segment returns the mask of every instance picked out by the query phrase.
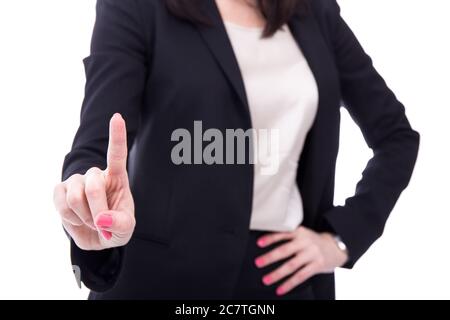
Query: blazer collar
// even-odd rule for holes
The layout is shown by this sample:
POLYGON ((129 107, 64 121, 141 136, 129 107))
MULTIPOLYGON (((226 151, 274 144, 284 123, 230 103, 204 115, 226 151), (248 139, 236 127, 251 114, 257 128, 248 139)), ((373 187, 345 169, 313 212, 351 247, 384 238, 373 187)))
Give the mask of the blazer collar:
MULTIPOLYGON (((236 92, 239 98, 249 113, 249 105, 244 83, 237 59, 218 8, 214 0, 202 0, 205 12, 211 20, 212 25, 198 25, 196 26, 204 41, 229 81, 236 92)), ((320 54, 327 51, 318 26, 310 13, 305 17, 301 17, 297 13, 291 20, 288 25, 295 39, 302 50, 316 79, 320 91, 323 78, 323 70, 321 61, 324 57, 320 54)))
POLYGON ((236 92, 240 100, 248 111, 249 112, 248 100, 241 72, 237 60, 218 8, 214 0, 204 0, 205 13, 207 13, 212 22, 212 26, 201 25, 197 25, 197 28, 206 44, 215 58, 236 92))

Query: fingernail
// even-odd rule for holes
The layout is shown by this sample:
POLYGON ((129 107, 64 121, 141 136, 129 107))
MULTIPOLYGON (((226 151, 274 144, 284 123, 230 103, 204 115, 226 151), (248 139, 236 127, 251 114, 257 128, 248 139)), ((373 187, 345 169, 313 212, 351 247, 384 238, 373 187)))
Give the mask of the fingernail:
POLYGON ((103 237, 107 240, 109 241, 112 237, 112 233, 104 230, 101 231, 103 237))
POLYGON ((266 243, 267 242, 263 239, 259 239, 257 242, 257 245, 260 247, 264 247, 266 243))
POLYGON ((272 281, 272 278, 269 276, 265 276, 263 279, 263 283, 266 285, 270 285, 272 281))
POLYGON ((276 291, 276 294, 279 296, 283 295, 285 292, 286 291, 282 288, 278 288, 276 291))
POLYGON ((100 215, 97 220, 97 226, 101 228, 107 228, 111 227, 113 222, 112 217, 113 216, 109 215, 103 214, 104 215, 100 215))
POLYGON ((257 258, 255 261, 256 266, 258 267, 262 267, 264 265, 264 261, 263 258, 257 258))

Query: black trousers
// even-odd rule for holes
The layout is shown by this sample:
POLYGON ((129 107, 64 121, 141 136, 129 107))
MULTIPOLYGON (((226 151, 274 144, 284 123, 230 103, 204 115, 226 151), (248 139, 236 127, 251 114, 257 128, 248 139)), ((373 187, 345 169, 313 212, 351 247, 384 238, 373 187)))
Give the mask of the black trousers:
POLYGON ((314 300, 314 296, 311 285, 308 281, 300 285, 288 293, 282 296, 276 295, 276 289, 285 281, 290 277, 287 277, 267 287, 262 281, 263 277, 290 259, 285 259, 263 268, 256 267, 255 263, 255 259, 281 245, 286 241, 277 243, 265 248, 260 248, 257 244, 257 240, 262 236, 269 233, 264 231, 253 231, 249 231, 250 235, 246 251, 246 256, 240 272, 239 278, 232 299, 235 300, 314 300))

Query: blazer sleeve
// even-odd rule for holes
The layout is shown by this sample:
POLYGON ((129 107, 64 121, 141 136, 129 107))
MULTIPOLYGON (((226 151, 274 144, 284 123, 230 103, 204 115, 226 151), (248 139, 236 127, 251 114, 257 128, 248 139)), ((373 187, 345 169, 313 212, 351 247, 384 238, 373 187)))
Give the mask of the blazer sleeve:
MULTIPOLYGON (((81 111, 80 124, 70 152, 65 158, 63 166, 62 177, 63 181, 75 174, 83 174, 92 167, 106 168, 106 157, 108 141, 108 131, 109 121, 113 114, 117 112, 122 114, 127 124, 128 138, 128 146, 131 147, 138 127, 147 71, 146 38, 136 1, 132 0, 98 0, 96 6, 96 19, 92 35, 90 55, 83 60, 86 74, 85 96, 81 111)), ((71 239, 71 254, 72 264, 81 268, 81 279, 86 286, 94 291, 104 291, 112 287, 118 275, 123 258, 124 248, 117 248, 100 251, 82 251, 71 239)))
POLYGON ((350 259, 344 267, 351 268, 356 262, 382 234, 387 219, 402 191, 409 183, 417 157, 419 144, 419 134, 412 129, 405 114, 405 108, 398 100, 375 69, 370 58, 365 52, 353 33, 340 15, 340 9, 336 1, 327 1, 330 5, 328 12, 328 30, 339 74, 343 104, 361 130, 368 145, 373 151, 373 156, 368 163, 356 188, 355 195, 347 199, 344 205, 335 207, 325 214, 325 223, 342 238, 343 242, 347 245, 350 259))

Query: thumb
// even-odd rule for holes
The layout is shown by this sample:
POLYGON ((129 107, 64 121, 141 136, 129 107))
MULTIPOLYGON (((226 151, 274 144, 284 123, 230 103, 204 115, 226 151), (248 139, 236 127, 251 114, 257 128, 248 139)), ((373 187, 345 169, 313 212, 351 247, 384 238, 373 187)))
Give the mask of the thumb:
POLYGON ((120 114, 116 113, 110 120, 109 138, 109 143, 108 147, 107 158, 108 173, 112 175, 121 175, 126 173, 127 153, 127 136, 126 125, 124 120, 120 114))
POLYGON ((134 218, 124 212, 111 210, 107 210, 109 211, 104 211, 98 215, 95 219, 95 224, 102 232, 106 232, 118 235, 121 235, 125 236, 130 234, 133 232, 135 224, 134 218))

